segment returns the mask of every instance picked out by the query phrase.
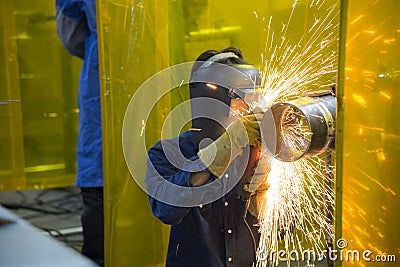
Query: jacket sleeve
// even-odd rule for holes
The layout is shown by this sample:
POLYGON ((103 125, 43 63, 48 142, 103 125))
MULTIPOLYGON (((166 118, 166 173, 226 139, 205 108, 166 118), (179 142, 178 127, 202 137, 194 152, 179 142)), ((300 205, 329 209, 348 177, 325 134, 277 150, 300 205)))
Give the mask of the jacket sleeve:
POLYGON ((181 169, 170 162, 163 152, 162 146, 159 143, 149 150, 147 164, 147 168, 145 180, 151 208, 154 215, 164 223, 167 224, 178 224, 189 212, 193 208, 185 206, 186 200, 190 198, 190 202, 200 202, 203 196, 195 193, 192 194, 189 185, 189 177, 191 173, 190 168, 194 171, 200 171, 197 169, 201 168, 194 163, 193 166, 187 166, 187 164, 181 169), (176 205, 170 204, 175 203, 176 205))
POLYGON ((57 32, 61 42, 66 49, 71 55, 76 56, 83 59, 85 54, 85 43, 86 37, 88 33, 88 29, 85 14, 81 9, 81 5, 80 1, 57 0, 56 3, 56 16, 57 32))

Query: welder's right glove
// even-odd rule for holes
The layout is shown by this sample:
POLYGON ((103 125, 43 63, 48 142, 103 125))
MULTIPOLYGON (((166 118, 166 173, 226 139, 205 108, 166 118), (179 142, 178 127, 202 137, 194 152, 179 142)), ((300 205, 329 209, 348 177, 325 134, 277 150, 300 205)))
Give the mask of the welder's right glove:
POLYGON ((258 160, 254 173, 249 182, 249 192, 253 193, 257 191, 262 192, 266 191, 269 187, 269 185, 267 181, 267 179, 272 167, 272 157, 268 154, 264 154, 264 156, 258 160))
POLYGON ((248 145, 254 146, 259 150, 261 150, 262 145, 261 141, 260 128, 259 124, 263 117, 263 114, 251 114, 243 117, 228 127, 225 133, 223 134, 216 140, 208 146, 200 150, 198 153, 199 158, 209 171, 217 177, 220 178, 228 166, 237 156, 241 155, 243 149, 248 145))
POLYGON ((248 210, 253 216, 257 218, 263 206, 265 207, 266 203, 266 195, 268 188, 269 190, 268 176, 271 170, 272 157, 268 154, 266 154, 257 162, 257 166, 253 175, 250 180, 249 185, 249 191, 251 194, 251 198, 248 210))

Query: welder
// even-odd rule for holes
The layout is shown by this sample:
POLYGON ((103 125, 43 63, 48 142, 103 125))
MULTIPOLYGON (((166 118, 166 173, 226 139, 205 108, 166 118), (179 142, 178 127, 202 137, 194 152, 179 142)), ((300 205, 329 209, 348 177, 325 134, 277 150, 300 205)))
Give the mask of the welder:
POLYGON ((259 207, 268 188, 267 177, 270 170, 270 158, 262 152, 259 122, 263 117, 262 113, 257 113, 248 98, 257 96, 256 92, 261 83, 258 69, 243 59, 242 52, 236 48, 227 48, 219 51, 210 50, 201 54, 193 65, 189 86, 192 112, 192 128, 173 139, 159 141, 148 152, 147 168, 145 181, 153 214, 164 223, 171 225, 170 237, 166 262, 166 266, 198 267, 246 266, 251 267, 256 261, 256 247, 259 241, 258 218, 259 207))

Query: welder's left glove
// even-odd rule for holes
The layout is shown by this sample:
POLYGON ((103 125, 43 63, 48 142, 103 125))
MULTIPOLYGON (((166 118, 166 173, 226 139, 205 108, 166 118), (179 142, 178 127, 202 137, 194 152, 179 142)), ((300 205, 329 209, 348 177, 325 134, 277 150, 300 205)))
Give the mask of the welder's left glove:
POLYGON ((208 146, 200 150, 198 154, 200 161, 206 166, 209 171, 217 177, 221 177, 228 165, 238 156, 242 153, 243 149, 248 145, 250 145, 261 151, 262 146, 259 124, 263 117, 263 114, 251 114, 243 117, 228 127, 225 133, 223 134, 216 140, 208 146))

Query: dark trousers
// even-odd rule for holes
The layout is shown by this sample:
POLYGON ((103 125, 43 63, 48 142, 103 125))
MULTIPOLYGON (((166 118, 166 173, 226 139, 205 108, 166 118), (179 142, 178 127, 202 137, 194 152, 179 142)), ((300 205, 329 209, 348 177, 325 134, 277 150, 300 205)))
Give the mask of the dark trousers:
POLYGON ((87 187, 81 189, 83 204, 83 212, 81 217, 81 221, 83 229, 83 241, 82 254, 83 254, 101 266, 104 266, 104 222, 103 199, 103 187, 87 187))

